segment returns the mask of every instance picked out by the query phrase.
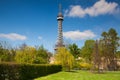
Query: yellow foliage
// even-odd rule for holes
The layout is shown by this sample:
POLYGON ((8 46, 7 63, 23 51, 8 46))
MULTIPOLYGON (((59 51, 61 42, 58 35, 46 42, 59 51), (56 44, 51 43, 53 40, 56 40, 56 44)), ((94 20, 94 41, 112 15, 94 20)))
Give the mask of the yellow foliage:
POLYGON ((15 57, 16 62, 21 63, 32 63, 35 57, 36 53, 36 49, 33 47, 25 47, 24 50, 17 50, 16 53, 17 53, 15 57))
POLYGON ((74 59, 73 55, 65 48, 63 47, 60 48, 59 47, 55 55, 55 64, 59 64, 63 66, 64 69, 68 69, 69 70, 73 67, 74 59))
POLYGON ((88 63, 84 62, 80 63, 80 68, 89 69, 90 69, 92 65, 88 63))

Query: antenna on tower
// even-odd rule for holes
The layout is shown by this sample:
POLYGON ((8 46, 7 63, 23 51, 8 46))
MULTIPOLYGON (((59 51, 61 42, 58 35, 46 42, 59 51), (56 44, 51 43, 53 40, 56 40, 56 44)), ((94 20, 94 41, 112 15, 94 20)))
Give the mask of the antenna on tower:
POLYGON ((62 6, 63 5, 59 4, 59 13, 62 13, 62 6))

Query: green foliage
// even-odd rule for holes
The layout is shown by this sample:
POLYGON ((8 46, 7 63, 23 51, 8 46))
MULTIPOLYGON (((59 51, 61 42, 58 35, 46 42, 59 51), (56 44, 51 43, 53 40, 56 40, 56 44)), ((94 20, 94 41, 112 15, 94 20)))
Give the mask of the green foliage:
POLYGON ((14 55, 15 53, 13 49, 10 49, 10 45, 7 44, 9 43, 2 41, 0 41, 0 62, 3 61, 14 61, 14 55))
POLYGON ((111 52, 110 53, 114 54, 117 50, 118 46, 119 48, 119 43, 120 37, 118 37, 118 34, 115 29, 111 28, 111 30, 110 28, 108 32, 104 32, 100 35, 102 36, 101 41, 104 46, 105 49, 105 47, 109 49, 107 50, 111 52))
POLYGON ((43 76, 54 73, 61 71, 62 67, 59 65, 51 65, 47 64, 41 65, 43 64, 39 65, 41 64, 22 64, 8 63, 0 63, 0 79, 3 80, 33 80, 35 78, 43 76))
POLYGON ((108 32, 103 32, 101 36, 102 36, 101 41, 100 39, 101 51, 102 54, 100 54, 104 57, 105 57, 106 62, 110 61, 109 62, 109 63, 106 64, 110 67, 107 68, 110 70, 116 70, 116 66, 117 66, 116 62, 114 60, 116 57, 117 50, 119 46, 119 43, 120 37, 118 37, 118 34, 115 29, 111 28, 111 30, 110 28, 108 32))
POLYGON ((18 46, 20 47, 15 49, 11 48, 11 47, 8 43, 4 41, 0 41, 0 62, 10 62, 25 63, 30 63, 41 64, 45 64, 49 62, 49 59, 51 55, 51 53, 46 50, 43 46, 38 46, 37 48, 29 46, 28 47, 25 43, 20 46, 18 46))
POLYGON ((33 63, 36 56, 36 49, 35 48, 26 46, 23 50, 18 50, 17 49, 15 58, 16 62, 21 63, 33 63))
POLYGON ((66 48, 62 47, 60 49, 59 47, 55 56, 55 63, 62 65, 63 69, 63 70, 70 71, 70 69, 72 69, 74 62, 74 57, 73 56, 66 48))
POLYGON ((9 79, 10 80, 18 80, 19 74, 18 74, 20 66, 19 64, 9 63, 0 63, 0 79, 3 80, 9 79))
POLYGON ((120 51, 117 51, 116 54, 116 55, 119 60, 120 56, 120 51))
POLYGON ((93 40, 86 40, 84 45, 81 50, 81 56, 87 60, 85 61, 91 62, 92 58, 92 55, 94 47, 95 41, 93 40))
POLYGON ((21 47, 21 49, 17 50, 16 49, 16 54, 15 58, 16 62, 21 63, 30 63, 43 64, 48 63, 48 60, 49 58, 47 50, 46 49, 45 50, 43 46, 38 47, 37 49, 33 47, 28 46, 25 46, 21 47))
POLYGON ((80 55, 80 48, 78 48, 78 46, 74 43, 75 44, 70 44, 68 47, 68 49, 72 55, 76 58, 78 58, 80 55))
POLYGON ((49 55, 47 50, 42 46, 38 47, 36 54, 36 60, 33 62, 38 63, 40 63, 45 64, 43 63, 48 63, 48 61, 49 55))

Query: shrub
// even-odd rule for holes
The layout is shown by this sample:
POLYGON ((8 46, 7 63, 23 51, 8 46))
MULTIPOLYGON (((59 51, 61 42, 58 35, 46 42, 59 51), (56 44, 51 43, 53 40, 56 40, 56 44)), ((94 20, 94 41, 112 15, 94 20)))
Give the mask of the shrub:
POLYGON ((84 63, 80 63, 80 68, 86 70, 91 70, 89 69, 93 66, 91 64, 83 62, 84 63))
POLYGON ((0 63, 0 79, 3 80, 9 79, 10 80, 18 80, 19 76, 18 71, 19 73, 20 65, 19 64, 7 63, 0 63))
POLYGON ((0 63, 0 80, 33 80, 35 78, 43 76, 54 73, 61 71, 62 67, 60 65, 56 65, 44 64, 23 64, 9 63, 0 63))

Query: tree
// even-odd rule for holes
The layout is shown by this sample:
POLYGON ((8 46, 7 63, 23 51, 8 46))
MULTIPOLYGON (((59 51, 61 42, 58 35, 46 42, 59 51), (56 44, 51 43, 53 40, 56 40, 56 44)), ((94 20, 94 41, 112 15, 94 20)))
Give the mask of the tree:
POLYGON ((48 63, 50 53, 49 55, 48 51, 42 46, 40 46, 36 48, 25 45, 26 46, 22 45, 22 48, 20 45, 20 50, 19 48, 16 52, 16 57, 15 58, 16 62, 21 63, 29 63, 42 64, 48 63))
POLYGON ((95 41, 93 40, 86 40, 84 45, 81 50, 81 56, 86 59, 87 62, 91 62, 92 58, 92 55, 94 47, 95 41))
POLYGON ((92 56, 94 57, 92 57, 93 61, 92 59, 93 65, 93 69, 92 70, 96 71, 97 69, 99 74, 100 72, 100 68, 101 62, 101 58, 99 46, 99 42, 100 41, 96 40, 93 52, 92 56))
POLYGON ((6 62, 10 61, 8 62, 14 61, 14 55, 13 50, 9 44, 7 43, 9 42, 4 41, 0 41, 0 62, 3 61, 8 61, 6 62))
POLYGON ((48 63, 49 61, 50 56, 51 56, 50 52, 47 51, 43 46, 39 46, 37 49, 36 55, 36 59, 35 59, 34 63, 43 63, 41 64, 45 63, 48 63))
POLYGON ((111 30, 110 28, 108 32, 103 32, 101 36, 102 36, 101 41, 102 49, 102 53, 103 55, 101 56, 104 56, 106 60, 108 65, 108 69, 111 70, 116 70, 116 60, 115 62, 116 57, 116 53, 117 49, 119 46, 119 42, 120 38, 119 38, 117 33, 115 29, 111 28, 111 30))
POLYGON ((23 47, 25 48, 21 50, 22 49, 20 49, 16 51, 16 55, 15 58, 16 62, 21 63, 34 63, 34 59, 36 58, 36 49, 34 47, 26 46, 27 47, 23 47))
POLYGON ((78 46, 74 43, 75 44, 70 44, 68 47, 68 49, 70 52, 74 57, 74 58, 78 58, 80 55, 80 48, 78 48, 78 46))
POLYGON ((55 55, 55 63, 62 65, 63 69, 63 70, 70 71, 72 69, 74 61, 74 58, 72 54, 64 47, 60 47, 60 49, 59 47, 55 55))
POLYGON ((117 51, 116 54, 117 58, 120 59, 120 51, 117 51))

